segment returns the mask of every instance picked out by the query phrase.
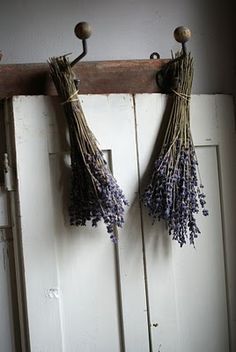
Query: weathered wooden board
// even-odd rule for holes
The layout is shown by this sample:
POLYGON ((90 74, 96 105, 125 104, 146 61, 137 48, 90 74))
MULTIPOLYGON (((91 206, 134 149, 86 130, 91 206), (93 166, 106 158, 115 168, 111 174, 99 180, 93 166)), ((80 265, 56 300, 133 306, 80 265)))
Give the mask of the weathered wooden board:
MULTIPOLYGON (((81 80, 80 89, 80 94, 97 94, 120 93, 152 93, 160 91, 156 83, 156 74, 168 60, 166 59, 156 60, 133 60, 111 61, 89 62, 82 62, 75 65, 74 70, 77 77, 81 80)), ((37 64, 28 64, 0 65, 0 98, 8 96, 19 95, 57 95, 55 88, 49 76, 49 69, 47 63, 41 63, 37 64)))

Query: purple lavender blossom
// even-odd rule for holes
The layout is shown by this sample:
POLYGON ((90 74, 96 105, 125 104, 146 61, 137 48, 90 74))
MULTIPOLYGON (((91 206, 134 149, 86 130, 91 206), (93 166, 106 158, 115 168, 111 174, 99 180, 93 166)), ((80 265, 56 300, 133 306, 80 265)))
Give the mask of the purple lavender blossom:
POLYGON ((93 226, 97 226, 97 223, 103 219, 111 238, 115 243, 117 238, 114 232, 116 226, 121 227, 124 222, 124 206, 128 204, 124 195, 108 167, 102 153, 98 147, 96 139, 88 125, 78 95, 78 88, 74 78, 72 67, 66 55, 55 58, 51 58, 49 61, 50 72, 59 95, 61 98, 69 130, 70 141, 71 167, 71 184, 69 214, 71 225, 80 225, 85 226, 87 221, 91 221, 93 226))
POLYGON ((114 226, 122 227, 124 220, 124 206, 129 204, 128 203, 122 191, 119 187, 115 179, 111 173, 101 152, 99 155, 93 156, 87 155, 85 162, 87 167, 72 167, 71 205, 69 209, 71 225, 79 225, 86 226, 86 221, 92 221, 92 226, 96 227, 99 221, 103 220, 113 242, 117 242, 117 238, 114 232, 114 226))
POLYGON ((179 243, 181 247, 189 241, 193 245, 200 232, 196 222, 196 215, 201 209, 204 216, 208 216, 208 211, 205 207, 206 203, 202 183, 198 181, 199 172, 197 159, 192 139, 190 127, 190 102, 193 74, 193 60, 190 53, 176 53, 175 58, 168 63, 168 69, 172 77, 176 78, 175 83, 175 87, 171 89, 172 93, 171 99, 172 103, 169 119, 165 133, 161 151, 155 163, 151 179, 142 197, 143 204, 148 210, 150 216, 155 220, 165 220, 168 225, 170 236, 179 243))
POLYGON ((202 185, 198 187, 198 164, 195 151, 191 144, 189 149, 181 145, 181 139, 175 144, 175 154, 172 148, 165 148, 155 162, 151 180, 144 193, 142 199, 144 206, 148 208, 149 215, 155 220, 163 219, 167 222, 170 236, 179 243, 181 247, 189 240, 190 244, 194 244, 194 242, 200 233, 200 231, 196 224, 195 214, 199 213, 199 207, 201 207, 204 216, 208 215, 208 211, 205 208, 205 195, 202 191, 202 185))

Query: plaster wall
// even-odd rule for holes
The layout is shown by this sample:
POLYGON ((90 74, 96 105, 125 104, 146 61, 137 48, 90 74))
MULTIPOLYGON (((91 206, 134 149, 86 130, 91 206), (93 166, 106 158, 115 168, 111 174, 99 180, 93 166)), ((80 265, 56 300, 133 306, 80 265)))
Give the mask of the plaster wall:
POLYGON ((158 51, 163 58, 170 57, 171 50, 176 51, 180 46, 173 40, 173 30, 180 25, 185 25, 190 27, 192 31, 192 39, 188 46, 195 58, 195 75, 193 93, 232 93, 234 89, 234 54, 233 23, 234 5, 229 1, 221 2, 210 0, 181 0, 177 1, 169 0, 92 0, 88 1, 82 0, 46 0, 9 0, 1 2, 0 21, 0 49, 3 53, 2 63, 12 63, 45 62, 48 57, 72 52, 72 58, 81 51, 81 42, 72 34, 75 24, 84 20, 89 22, 93 28, 93 33, 88 43, 89 52, 85 60, 143 59, 148 59, 152 51, 158 51))

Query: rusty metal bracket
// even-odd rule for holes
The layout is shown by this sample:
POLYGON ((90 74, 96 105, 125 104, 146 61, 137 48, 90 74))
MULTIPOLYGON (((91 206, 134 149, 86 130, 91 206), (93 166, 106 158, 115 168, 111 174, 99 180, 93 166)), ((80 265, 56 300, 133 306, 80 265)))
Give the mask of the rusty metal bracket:
POLYGON ((74 30, 75 34, 78 38, 82 40, 82 46, 83 50, 81 54, 75 59, 71 62, 71 67, 72 67, 84 57, 86 56, 88 51, 87 46, 87 40, 91 35, 92 32, 91 27, 87 22, 81 22, 76 25, 74 30))
MULTIPOLYGON (((174 58, 167 63, 166 64, 161 70, 157 72, 156 77, 156 82, 162 93, 171 93, 172 89, 175 89, 178 83, 178 77, 175 76, 173 70, 173 63, 174 63, 183 59, 187 54, 187 50, 186 43, 191 37, 191 32, 189 28, 181 26, 182 27, 177 27, 174 32, 174 37, 177 42, 181 43, 182 47, 182 54, 176 58, 174 58)), ((160 57, 161 56, 157 53, 155 52, 150 55, 150 59, 159 59, 160 57)))

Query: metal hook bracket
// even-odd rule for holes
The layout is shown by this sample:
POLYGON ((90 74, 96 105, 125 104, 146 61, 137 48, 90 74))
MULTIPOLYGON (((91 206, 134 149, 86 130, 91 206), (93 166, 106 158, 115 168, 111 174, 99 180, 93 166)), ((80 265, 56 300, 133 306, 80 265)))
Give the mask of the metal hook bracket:
POLYGON ((70 63, 71 67, 72 67, 84 57, 85 57, 88 51, 87 46, 87 40, 91 35, 92 32, 91 27, 87 22, 81 22, 76 25, 74 30, 75 34, 78 38, 82 40, 82 46, 83 50, 81 54, 70 63))
MULTIPOLYGON (((182 54, 176 58, 170 60, 161 70, 157 72, 156 76, 156 80, 157 84, 160 88, 162 93, 171 93, 172 89, 175 89, 178 83, 178 77, 175 77, 173 73, 173 63, 174 63, 181 60, 187 55, 187 51, 186 42, 190 39, 191 35, 191 32, 189 28, 181 26, 182 27, 177 27, 174 32, 174 37, 176 41, 182 44, 182 54)), ((161 56, 157 53, 155 52, 150 55, 150 59, 159 59, 160 57, 161 56)))
POLYGON ((81 54, 71 62, 70 66, 71 64, 71 68, 72 67, 78 62, 85 56, 86 56, 87 52, 87 43, 86 39, 82 39, 82 46, 83 50, 81 54))

